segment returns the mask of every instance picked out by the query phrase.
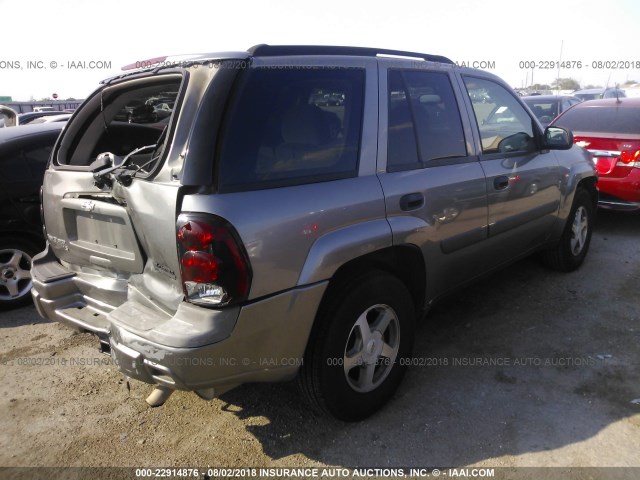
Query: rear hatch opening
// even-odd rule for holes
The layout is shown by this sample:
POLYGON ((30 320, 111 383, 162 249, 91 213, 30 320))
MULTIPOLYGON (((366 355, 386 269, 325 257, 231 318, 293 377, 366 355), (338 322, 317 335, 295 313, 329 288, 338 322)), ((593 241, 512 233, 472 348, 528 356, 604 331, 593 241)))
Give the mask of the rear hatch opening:
MULTIPOLYGON (((167 157, 174 155, 172 137, 187 85, 186 74, 173 72, 120 81, 104 87, 87 100, 70 123, 54 150, 50 167, 46 172, 43 191, 43 216, 51 249, 61 264, 81 278, 75 280, 88 306, 95 302, 105 304, 101 311, 110 312, 126 301, 133 287, 158 307, 159 321, 167 319, 167 313, 175 312, 183 296, 182 287, 175 272, 179 271, 175 235, 175 223, 180 185, 178 181, 167 181, 167 157)), ((78 311, 60 313, 71 316, 78 322, 101 323, 96 319, 86 319, 78 311)))

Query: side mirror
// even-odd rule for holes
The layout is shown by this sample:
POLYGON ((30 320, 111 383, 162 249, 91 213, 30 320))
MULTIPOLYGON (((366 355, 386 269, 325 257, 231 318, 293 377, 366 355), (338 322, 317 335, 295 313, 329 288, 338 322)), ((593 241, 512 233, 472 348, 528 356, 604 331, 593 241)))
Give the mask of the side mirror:
POLYGON ((574 138, 572 132, 563 128, 554 126, 546 127, 544 133, 545 143, 545 147, 549 149, 566 150, 571 148, 574 143, 574 138))
POLYGON ((19 123, 18 119, 17 114, 14 110, 8 107, 0 105, 0 114, 4 119, 4 126, 7 127, 17 126, 19 123))

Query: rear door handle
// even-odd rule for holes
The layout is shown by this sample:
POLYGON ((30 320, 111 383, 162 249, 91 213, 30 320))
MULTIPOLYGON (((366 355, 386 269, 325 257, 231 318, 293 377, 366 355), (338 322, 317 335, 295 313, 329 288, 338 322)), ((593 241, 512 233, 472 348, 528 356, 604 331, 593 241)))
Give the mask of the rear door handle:
POLYGON ((406 211, 416 210, 424 205, 424 195, 419 192, 414 192, 416 193, 406 194, 400 198, 400 206, 401 210, 406 211))
POLYGON ((507 176, 499 176, 495 178, 494 177, 494 182, 493 182, 495 190, 502 190, 506 189, 509 185, 509 177, 507 176))

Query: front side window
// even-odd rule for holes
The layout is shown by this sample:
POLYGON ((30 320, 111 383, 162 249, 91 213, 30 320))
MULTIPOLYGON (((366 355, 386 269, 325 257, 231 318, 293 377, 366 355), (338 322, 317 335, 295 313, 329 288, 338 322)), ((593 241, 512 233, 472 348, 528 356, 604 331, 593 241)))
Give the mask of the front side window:
POLYGON ((363 111, 364 81, 364 69, 328 68, 254 68, 243 72, 232 98, 222 129, 222 142, 218 158, 218 180, 221 191, 233 191, 260 188, 271 188, 351 177, 357 175, 358 160, 363 111))
POLYGON ((474 77, 463 77, 473 108, 481 138, 483 154, 501 153, 530 152, 536 150, 536 144, 532 119, 523 107, 507 89, 492 81, 474 77))
POLYGON ((389 72, 388 105, 389 110, 388 127, 387 171, 404 170, 428 166, 438 160, 466 157, 466 146, 460 114, 453 90, 447 74, 434 72, 393 70, 389 72))

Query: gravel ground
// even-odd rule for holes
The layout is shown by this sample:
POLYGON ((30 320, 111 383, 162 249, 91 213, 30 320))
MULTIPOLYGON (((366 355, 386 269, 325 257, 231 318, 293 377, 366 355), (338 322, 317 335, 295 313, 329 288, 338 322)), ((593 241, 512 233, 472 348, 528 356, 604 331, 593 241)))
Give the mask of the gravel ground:
MULTIPOLYGON (((415 361, 393 401, 374 417, 357 424, 345 424, 309 410, 293 384, 245 385, 207 403, 191 393, 176 392, 163 407, 152 409, 143 400, 152 391, 149 385, 124 379, 107 357, 98 353, 96 338, 39 318, 33 306, 0 313, 0 467, 50 466, 141 467, 324 467, 563 467, 541 471, 543 476, 583 478, 587 471, 576 467, 598 467, 596 478, 639 478, 640 469, 606 469, 602 467, 640 467, 640 399, 640 351, 640 215, 601 212, 585 266, 570 275, 550 272, 531 257, 435 306, 417 331, 415 361)), ((0 477, 20 478, 20 471, 0 470, 0 477)))

